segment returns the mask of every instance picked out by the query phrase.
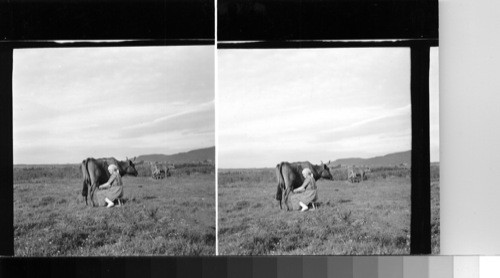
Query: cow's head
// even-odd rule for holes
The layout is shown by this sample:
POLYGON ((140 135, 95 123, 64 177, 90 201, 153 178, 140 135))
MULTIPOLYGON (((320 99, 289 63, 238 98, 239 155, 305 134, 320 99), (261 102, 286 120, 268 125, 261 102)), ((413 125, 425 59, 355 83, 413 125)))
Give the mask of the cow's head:
MULTIPOLYGON (((125 173, 128 175, 137 176, 138 174, 137 169, 136 171, 135 166, 133 162, 133 161, 127 158, 126 160, 125 173)), ((134 159, 135 161, 135 156, 134 159)))
POLYGON ((328 166, 327 165, 322 163, 320 166, 320 170, 319 173, 321 176, 321 178, 326 179, 332 180, 333 178, 333 177, 328 166))

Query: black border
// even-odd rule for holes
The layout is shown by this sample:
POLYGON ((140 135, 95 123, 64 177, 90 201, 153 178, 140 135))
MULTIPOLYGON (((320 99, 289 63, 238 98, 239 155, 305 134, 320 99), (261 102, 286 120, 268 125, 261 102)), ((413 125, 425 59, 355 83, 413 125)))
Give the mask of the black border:
POLYGON ((110 0, 106 1, 96 0, 18 0, 16 1, 1 1, 0 6, 0 39, 9 41, 30 40, 107 40, 130 39, 215 39, 215 8, 213 0, 110 0))
POLYGON ((430 47, 426 45, 418 44, 411 47, 411 120, 412 124, 411 187, 411 231, 410 254, 431 254, 432 250, 431 243, 431 202, 430 155, 430 132, 429 83, 430 47))
POLYGON ((409 47, 424 46, 431 47, 438 46, 438 39, 399 39, 401 40, 371 41, 367 41, 355 40, 351 41, 347 40, 341 40, 337 41, 333 40, 305 41, 285 41, 271 40, 267 41, 229 42, 217 42, 217 49, 275 49, 282 48, 280 49, 297 48, 353 48, 376 47, 409 47))
POLYGON ((14 235, 13 225, 14 221, 13 206, 13 140, 12 89, 13 59, 13 48, 0 47, 0 104, 2 108, 0 112, 0 125, 3 129, 1 140, 1 145, 2 155, 0 161, 0 165, 1 169, 5 169, 3 173, 4 186, 0 186, 0 216, 2 227, 0 230, 0 255, 14 255, 14 245, 13 247, 14 235))
POLYGON ((217 32, 219 41, 280 40, 319 40, 392 39, 434 39, 438 37, 438 0, 332 0, 326 1, 312 0, 218 0, 218 28, 217 32))

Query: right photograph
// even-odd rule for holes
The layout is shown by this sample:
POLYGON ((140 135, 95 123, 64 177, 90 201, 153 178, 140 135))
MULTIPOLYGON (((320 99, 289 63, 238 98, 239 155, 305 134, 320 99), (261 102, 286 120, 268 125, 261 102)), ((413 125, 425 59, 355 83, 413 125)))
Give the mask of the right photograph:
MULTIPOLYGON (((218 197, 218 255, 361 255, 410 254, 412 197, 412 102, 411 91, 412 81, 411 52, 409 47, 354 47, 350 48, 218 49, 217 129, 218 197)), ((439 254, 439 62, 438 47, 431 47, 429 58, 429 113, 431 236, 432 254, 439 254)))

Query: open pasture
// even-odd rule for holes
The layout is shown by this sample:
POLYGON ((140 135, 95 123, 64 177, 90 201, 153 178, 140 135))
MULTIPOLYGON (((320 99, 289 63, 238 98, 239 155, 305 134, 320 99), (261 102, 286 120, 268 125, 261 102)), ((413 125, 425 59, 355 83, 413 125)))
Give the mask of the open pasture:
POLYGON ((14 166, 14 247, 16 256, 98 256, 149 255, 215 255, 215 175, 211 173, 203 173, 179 174, 167 179, 157 180, 144 176, 123 178, 124 188, 124 206, 111 208, 86 206, 81 196, 82 180, 78 165, 61 166, 14 166))
MULTIPOLYGON (((410 254, 410 206, 411 180, 409 174, 394 175, 377 173, 361 183, 349 183, 343 180, 321 180, 317 182, 319 197, 318 209, 304 212, 279 210, 278 202, 274 199, 277 185, 275 169, 219 170, 218 185, 219 255, 330 255, 334 254, 353 255, 386 254, 410 254)), ((439 174, 430 174, 436 178, 431 182, 432 208, 432 248, 434 254, 439 253, 439 174)), ((433 167, 433 172, 440 170, 433 167)))

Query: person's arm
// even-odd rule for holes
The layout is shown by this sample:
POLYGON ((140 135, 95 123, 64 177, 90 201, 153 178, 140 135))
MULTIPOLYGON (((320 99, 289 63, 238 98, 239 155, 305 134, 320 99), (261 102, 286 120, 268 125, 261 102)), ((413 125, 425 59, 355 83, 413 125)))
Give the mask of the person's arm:
POLYGON ((107 182, 103 184, 98 188, 101 190, 106 189, 110 187, 110 184, 107 182))
POLYGON ((292 191, 295 192, 300 192, 305 191, 305 190, 309 184, 310 182, 310 177, 307 177, 304 181, 302 185, 296 189, 292 191))
POLYGON ((116 179, 116 174, 112 174, 108 181, 100 186, 99 188, 102 189, 106 189, 111 187, 111 183, 116 179))

